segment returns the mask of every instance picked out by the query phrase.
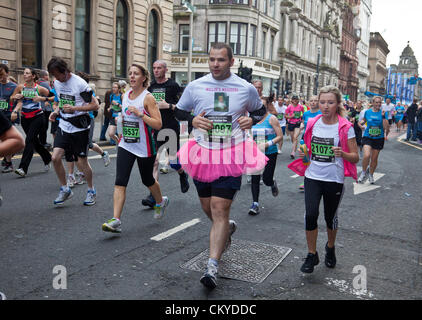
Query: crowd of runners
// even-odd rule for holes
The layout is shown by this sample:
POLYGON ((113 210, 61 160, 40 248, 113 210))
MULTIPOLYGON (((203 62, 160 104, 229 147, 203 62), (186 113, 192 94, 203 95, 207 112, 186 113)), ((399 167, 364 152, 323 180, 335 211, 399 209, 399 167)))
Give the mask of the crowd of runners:
MULTIPOLYGON (((230 210, 236 195, 241 188, 242 175, 247 175, 251 188, 251 205, 248 214, 259 215, 259 198, 261 181, 270 188, 274 198, 280 194, 274 176, 278 156, 283 153, 283 141, 289 138, 293 146, 286 152, 292 161, 287 167, 305 179, 299 187, 305 193, 305 227, 308 252, 300 271, 310 274, 319 262, 317 245, 319 206, 322 198, 327 229, 327 241, 325 247, 325 265, 332 269, 336 266, 335 243, 338 226, 337 212, 343 196, 345 178, 350 177, 359 183, 373 183, 379 155, 392 130, 401 131, 408 125, 406 140, 418 140, 422 144, 422 106, 416 102, 409 107, 376 97, 366 105, 360 102, 344 104, 340 90, 332 86, 322 88, 318 94, 305 102, 296 95, 263 97, 263 83, 259 80, 248 83, 230 71, 234 61, 232 49, 227 44, 217 43, 212 46, 209 56, 209 74, 188 84, 183 91, 174 80, 165 77, 168 73, 166 61, 157 60, 149 71, 139 64, 132 64, 128 71, 128 82, 115 82, 105 96, 104 107, 105 120, 101 132, 100 140, 110 139, 117 149, 113 203, 113 217, 101 225, 104 232, 121 233, 126 191, 134 163, 137 163, 142 184, 149 190, 149 195, 141 201, 142 205, 152 208, 156 219, 163 217, 171 199, 163 194, 159 181, 159 155, 164 152, 170 167, 178 173, 181 194, 190 190, 189 175, 193 181, 202 209, 211 221, 209 259, 206 269, 200 280, 203 285, 211 289, 216 287, 219 262, 231 243, 231 237, 238 227, 236 222, 230 219, 230 210), (180 121, 187 121, 191 139, 180 145, 180 121), (356 165, 362 157, 362 172, 358 175, 356 165)), ((89 149, 101 155, 106 167, 110 164, 110 155, 93 141, 94 124, 101 102, 86 75, 73 73, 62 58, 52 58, 41 75, 29 68, 24 70, 22 84, 10 77, 7 65, 0 65, 0 107, 1 111, 0 152, 3 173, 13 172, 24 179, 28 174, 34 151, 40 155, 47 173, 53 165, 57 178, 58 197, 51 204, 60 207, 73 196, 72 188, 77 184, 86 183, 88 188, 82 204, 92 207, 96 202, 95 176, 88 159, 89 149), (54 143, 49 147, 46 138, 49 122, 54 143), (21 124, 25 134, 25 140, 12 124, 21 124), (13 155, 23 150, 21 161, 13 163, 13 155)))

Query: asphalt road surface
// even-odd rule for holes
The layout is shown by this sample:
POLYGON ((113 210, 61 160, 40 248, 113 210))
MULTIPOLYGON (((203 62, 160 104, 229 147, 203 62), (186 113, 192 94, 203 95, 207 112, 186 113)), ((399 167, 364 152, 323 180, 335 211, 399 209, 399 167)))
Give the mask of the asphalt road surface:
MULTIPOLYGON (((260 199, 261 215, 249 216, 248 211, 252 201, 250 186, 243 177, 242 189, 238 194, 231 209, 231 218, 237 221, 238 229, 232 238, 286 247, 293 249, 261 284, 222 278, 218 278, 218 287, 211 293, 199 283, 200 273, 179 267, 208 248, 210 224, 202 210, 192 181, 189 192, 181 195, 178 175, 173 171, 160 177, 163 194, 169 196, 170 202, 164 218, 158 221, 153 219, 153 212, 142 207, 141 199, 147 195, 146 187, 142 186, 137 168, 133 168, 122 219, 122 233, 118 235, 103 232, 100 225, 112 217, 112 201, 116 160, 113 156, 111 165, 105 169, 102 159, 91 154, 95 186, 97 190, 97 204, 91 208, 83 206, 87 185, 74 187, 74 197, 61 208, 54 207, 53 201, 58 194, 59 186, 54 170, 44 174, 40 157, 33 158, 27 178, 19 178, 15 173, 1 174, 0 181, 4 201, 0 211, 0 290, 10 299, 125 299, 166 300, 177 299, 198 300, 211 299, 222 300, 349 299, 422 299, 422 221, 421 217, 422 173, 422 148, 398 141, 398 137, 391 137, 380 155, 376 187, 363 186, 355 187, 351 179, 346 180, 346 190, 339 215, 339 231, 336 245, 337 265, 335 269, 326 268, 323 261, 326 236, 323 214, 319 218, 318 250, 321 262, 310 275, 304 275, 299 270, 307 253, 304 226, 304 196, 297 187, 303 180, 285 167, 290 161, 290 141, 286 139, 283 154, 279 156, 275 175, 280 191, 279 197, 273 198, 270 188, 262 185, 260 199), (161 240, 151 240, 156 236, 181 225, 180 230, 161 240), (189 222, 193 225, 183 228, 183 224, 189 222)), ((115 156, 115 147, 107 147, 111 154, 115 156)))

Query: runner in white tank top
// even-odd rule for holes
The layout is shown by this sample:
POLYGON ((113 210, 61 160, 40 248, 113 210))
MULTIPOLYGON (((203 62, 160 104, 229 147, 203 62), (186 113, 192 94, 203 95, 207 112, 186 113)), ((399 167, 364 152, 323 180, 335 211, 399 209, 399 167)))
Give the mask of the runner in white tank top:
POLYGON ((129 69, 129 74, 131 90, 124 95, 122 106, 122 119, 116 119, 123 122, 118 150, 116 169, 116 178, 114 190, 114 217, 102 225, 102 230, 108 232, 121 233, 121 223, 120 219, 125 201, 126 197, 126 190, 134 163, 137 162, 143 184, 148 187, 156 203, 154 210, 154 218, 158 219, 162 217, 169 201, 167 197, 162 196, 160 186, 153 176, 153 170, 156 156, 155 143, 153 137, 154 130, 159 130, 162 126, 161 115, 155 99, 147 90, 149 79, 149 72, 141 66, 133 64, 129 69))

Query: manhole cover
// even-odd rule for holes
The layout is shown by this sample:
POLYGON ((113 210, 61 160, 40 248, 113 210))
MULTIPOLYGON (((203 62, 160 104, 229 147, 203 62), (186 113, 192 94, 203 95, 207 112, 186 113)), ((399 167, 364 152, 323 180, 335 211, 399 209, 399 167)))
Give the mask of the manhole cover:
MULTIPOLYGON (((224 253, 219 263, 219 271, 218 273, 220 277, 234 279, 254 283, 262 283, 274 269, 282 262, 292 249, 290 248, 269 244, 259 243, 243 240, 233 239, 230 249, 224 253)), ((204 272, 209 258, 209 248, 189 261, 181 265, 181 268, 200 272, 204 272)))

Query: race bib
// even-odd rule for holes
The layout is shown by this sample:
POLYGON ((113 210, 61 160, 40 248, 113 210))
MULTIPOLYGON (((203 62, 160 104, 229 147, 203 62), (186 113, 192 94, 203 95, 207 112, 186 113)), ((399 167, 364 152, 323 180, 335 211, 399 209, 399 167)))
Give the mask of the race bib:
POLYGON ((265 129, 252 129, 253 140, 259 145, 267 142, 265 131, 265 129))
POLYGON ((284 114, 282 113, 278 114, 277 113, 277 118, 280 122, 281 121, 284 119, 284 114))
POLYGON ((324 162, 335 162, 335 158, 334 153, 332 149, 333 146, 334 148, 334 138, 321 138, 313 136, 312 139, 311 143, 312 159, 313 161, 324 162))
POLYGON ((28 99, 33 99, 36 95, 36 88, 23 88, 22 93, 22 94, 24 98, 30 100, 28 99))
POLYGON ((4 99, 0 99, 0 110, 7 111, 9 109, 9 105, 7 101, 4 99))
POLYGON ((122 109, 118 106, 120 105, 117 105, 113 104, 111 108, 112 110, 116 112, 120 112, 122 109))
POLYGON ((368 131, 370 137, 380 137, 382 132, 381 128, 379 127, 370 127, 368 131))
POLYGON ((76 100, 75 96, 68 95, 64 94, 60 94, 59 108, 62 109, 64 105, 68 105, 75 106, 76 100))
POLYGON ((155 89, 154 92, 151 93, 157 102, 164 101, 165 101, 166 97, 166 94, 165 89, 155 89))
POLYGON ((206 116, 204 117, 212 121, 213 121, 213 129, 208 131, 208 137, 210 140, 221 139, 227 139, 231 138, 232 132, 232 116, 206 116))
POLYGON ((302 116, 302 112, 298 111, 295 111, 294 114, 294 118, 296 119, 300 119, 302 116))
POLYGON ((136 143, 140 142, 140 133, 139 122, 123 121, 123 133, 124 141, 127 143, 136 143))

